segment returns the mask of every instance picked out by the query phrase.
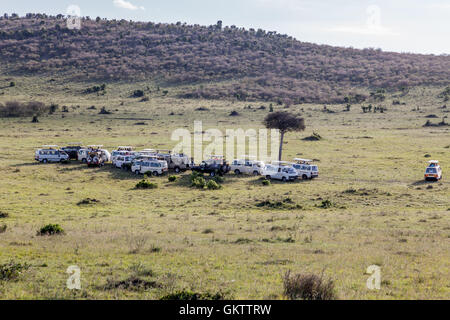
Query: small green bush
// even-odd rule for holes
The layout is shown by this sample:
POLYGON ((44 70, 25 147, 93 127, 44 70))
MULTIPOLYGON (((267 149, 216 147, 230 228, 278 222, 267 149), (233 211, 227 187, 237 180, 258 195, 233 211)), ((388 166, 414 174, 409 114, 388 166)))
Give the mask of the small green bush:
POLYGON ((213 180, 219 184, 224 182, 224 177, 220 176, 216 175, 218 176, 216 176, 211 180, 213 180))
POLYGON ((43 227, 38 231, 38 235, 42 235, 40 236, 47 235, 57 235, 64 234, 64 231, 62 227, 58 224, 49 224, 43 227))
POLYGON ((192 181, 191 186, 193 187, 200 188, 202 189, 206 187, 206 180, 202 177, 198 177, 200 176, 193 178, 192 181))
POLYGON ((271 185, 271 182, 269 180, 265 179, 263 180, 262 181, 262 185, 267 186, 271 185))
POLYGON ((299 299, 304 300, 332 300, 336 299, 336 295, 333 281, 328 279, 324 279, 323 275, 319 276, 312 274, 295 274, 291 275, 290 271, 287 271, 283 277, 284 295, 291 300, 295 300, 299 299))
POLYGON ((181 290, 183 291, 178 291, 164 296, 159 299, 162 300, 224 300, 224 296, 223 294, 219 292, 214 294, 208 292, 204 293, 199 293, 193 292, 186 290, 181 290))
POLYGON ((221 185, 219 185, 216 181, 212 180, 209 180, 207 184, 207 188, 210 190, 217 190, 222 188, 221 185))
POLYGON ((168 177, 168 181, 171 182, 175 182, 177 179, 177 177, 173 175, 172 175, 168 177))
POLYGON ((323 200, 319 206, 321 208, 327 209, 333 207, 334 205, 334 203, 332 201, 328 200, 323 200))
POLYGON ((14 280, 18 278, 22 273, 24 271, 28 269, 31 266, 25 263, 24 264, 18 263, 11 261, 11 262, 4 264, 0 264, 0 280, 14 280))
POLYGON ((135 188, 138 189, 155 189, 159 186, 155 183, 151 183, 153 182, 148 181, 145 179, 144 179, 137 183, 135 188))

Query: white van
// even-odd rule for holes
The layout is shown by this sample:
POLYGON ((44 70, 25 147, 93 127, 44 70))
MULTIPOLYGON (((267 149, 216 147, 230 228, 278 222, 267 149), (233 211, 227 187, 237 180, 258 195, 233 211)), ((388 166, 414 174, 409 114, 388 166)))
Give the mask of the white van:
POLYGON ((129 170, 131 167, 132 163, 135 158, 135 156, 133 155, 120 155, 114 158, 112 163, 116 168, 127 169, 129 170))
POLYGON ((265 164, 261 161, 245 159, 236 159, 234 160, 233 160, 230 166, 230 171, 233 171, 236 175, 242 174, 257 175, 261 175, 263 172, 265 164))
POLYGON ((303 180, 317 178, 319 175, 319 171, 318 166, 314 164, 312 160, 306 159, 295 158, 294 161, 296 162, 292 164, 293 168, 297 171, 299 178, 300 176, 303 180))
POLYGON ((136 174, 141 174, 150 173, 155 176, 161 175, 169 171, 168 170, 167 162, 163 161, 155 160, 150 160, 142 159, 136 161, 132 163, 131 167, 131 171, 136 174))
POLYGON ((181 172, 180 171, 189 169, 192 164, 192 160, 186 155, 181 153, 180 154, 176 153, 173 153, 169 150, 157 150, 156 154, 157 154, 158 159, 166 161, 168 164, 169 169, 173 170, 177 173, 181 172))
POLYGON ((62 150, 58 150, 58 146, 51 145, 53 146, 43 146, 43 148, 36 151, 35 154, 35 160, 42 163, 55 162, 68 162, 69 160, 69 154, 62 150))
POLYGON ((104 149, 101 148, 104 146, 98 145, 91 145, 86 148, 80 149, 78 152, 78 161, 80 161, 84 163, 87 163, 88 157, 90 152, 97 151, 101 152, 101 155, 103 162, 110 162, 111 160, 111 155, 108 150, 104 149))
POLYGON ((265 166, 262 172, 262 175, 266 177, 268 179, 275 179, 284 181, 292 181, 297 179, 298 177, 297 171, 291 166, 287 165, 279 164, 271 164, 265 166))
POLYGON ((432 160, 428 162, 428 167, 427 167, 425 172, 424 177, 426 181, 432 180, 436 180, 437 181, 441 179, 442 179, 442 170, 439 164, 439 161, 435 160, 432 160))
POLYGON ((129 146, 119 146, 117 149, 111 152, 111 160, 113 164, 114 164, 116 157, 120 155, 124 156, 134 154, 133 147, 129 146))

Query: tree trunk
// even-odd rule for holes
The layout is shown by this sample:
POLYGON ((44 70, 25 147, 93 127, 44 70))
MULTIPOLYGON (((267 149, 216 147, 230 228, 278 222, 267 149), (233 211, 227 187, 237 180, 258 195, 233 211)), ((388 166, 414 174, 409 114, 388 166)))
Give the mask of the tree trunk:
POLYGON ((284 137, 285 132, 284 134, 284 132, 280 132, 280 139, 279 154, 278 161, 282 161, 282 152, 284 137))

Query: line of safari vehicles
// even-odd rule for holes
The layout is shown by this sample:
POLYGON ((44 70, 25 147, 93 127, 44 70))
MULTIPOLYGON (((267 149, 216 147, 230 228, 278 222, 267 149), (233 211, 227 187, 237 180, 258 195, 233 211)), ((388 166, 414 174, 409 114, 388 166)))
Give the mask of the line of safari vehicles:
POLYGON ((61 148, 55 145, 47 145, 35 151, 35 160, 42 163, 57 162, 67 162, 75 160, 85 163, 90 167, 100 167, 110 162, 114 167, 130 171, 136 174, 150 174, 155 176, 162 175, 171 170, 177 173, 187 170, 197 171, 211 176, 222 175, 233 172, 237 175, 242 174, 260 176, 264 176, 268 179, 275 179, 283 181, 292 181, 298 179, 313 179, 319 176, 318 166, 311 160, 296 158, 294 162, 278 161, 272 161, 269 165, 250 156, 242 156, 242 159, 235 159, 230 163, 225 160, 223 156, 213 155, 208 159, 203 161, 199 165, 194 164, 193 159, 182 153, 174 153, 169 150, 163 150, 147 149, 136 151, 131 146, 120 146, 111 153, 100 145, 92 145, 85 147, 78 143, 73 143, 61 148))
MULTIPOLYGON (((223 156, 213 155, 208 159, 203 161, 198 165, 194 164, 193 159, 182 153, 174 153, 168 150, 145 149, 137 152, 131 146, 120 146, 110 154, 102 145, 92 145, 85 147, 78 143, 73 143, 68 146, 60 149, 57 145, 47 145, 35 152, 35 160, 43 163, 54 162, 67 162, 71 160, 77 160, 86 164, 90 167, 95 166, 99 167, 111 162, 114 167, 130 171, 136 174, 150 174, 155 176, 162 175, 172 170, 176 173, 187 170, 197 171, 211 176, 222 175, 232 171, 237 175, 244 174, 258 176, 284 181, 292 181, 300 178, 304 180, 316 178, 320 175, 318 166, 308 159, 295 158, 293 162, 281 161, 272 161, 269 165, 250 156, 242 156, 242 159, 236 159, 229 163, 225 160, 223 156)), ((437 160, 428 161, 424 176, 425 180, 442 180, 442 170, 437 160)))

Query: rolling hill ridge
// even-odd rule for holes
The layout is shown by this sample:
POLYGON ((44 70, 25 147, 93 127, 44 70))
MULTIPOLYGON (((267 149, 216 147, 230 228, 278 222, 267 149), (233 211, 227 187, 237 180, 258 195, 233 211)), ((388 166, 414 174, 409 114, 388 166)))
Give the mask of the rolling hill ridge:
POLYGON ((360 50, 301 42, 289 36, 267 31, 222 26, 221 22, 211 26, 189 25, 181 23, 171 24, 83 18, 81 30, 68 29, 63 15, 28 14, 24 17, 4 15, 0 19, 0 58, 2 62, 0 69, 4 75, 59 75, 74 81, 110 81, 123 80, 130 81, 146 79, 166 85, 185 86, 180 96, 186 98, 234 98, 240 100, 260 100, 273 101, 281 99, 286 103, 298 103, 309 102, 330 103, 364 99, 371 88, 400 89, 421 85, 448 85, 450 81, 450 55, 439 55, 402 54, 372 49, 360 50))

